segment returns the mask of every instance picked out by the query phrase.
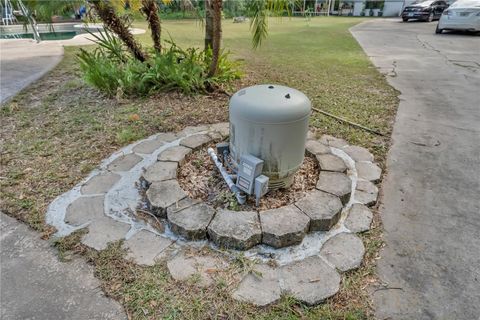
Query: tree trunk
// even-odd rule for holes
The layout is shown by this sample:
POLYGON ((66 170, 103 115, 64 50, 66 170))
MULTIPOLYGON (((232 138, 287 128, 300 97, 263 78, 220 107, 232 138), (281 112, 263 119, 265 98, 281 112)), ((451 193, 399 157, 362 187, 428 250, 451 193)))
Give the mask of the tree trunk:
POLYGON ((161 52, 161 22, 158 13, 158 8, 156 0, 142 0, 142 5, 141 12, 145 15, 151 30, 151 35, 153 42, 155 50, 159 53, 161 52))
POLYGON ((213 48, 213 9, 212 2, 215 0, 205 0, 205 33, 204 46, 205 50, 208 50, 209 48, 213 48))
POLYGON ((217 71, 221 45, 222 33, 221 21, 222 19, 222 6, 223 0, 211 0, 213 9, 213 29, 212 58, 209 72, 208 76, 211 77, 215 75, 217 71))
POLYGON ((98 0, 93 0, 91 2, 95 10, 100 18, 106 26, 109 29, 117 35, 132 53, 137 60, 144 62, 148 57, 142 50, 141 46, 135 39, 131 33, 123 20, 119 18, 115 12, 114 8, 106 1, 98 0))

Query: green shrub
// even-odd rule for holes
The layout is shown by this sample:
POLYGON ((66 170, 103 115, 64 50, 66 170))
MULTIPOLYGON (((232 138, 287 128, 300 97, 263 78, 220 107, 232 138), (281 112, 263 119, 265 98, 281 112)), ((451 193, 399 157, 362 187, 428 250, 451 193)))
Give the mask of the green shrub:
POLYGON ((194 48, 183 49, 179 47, 172 41, 166 41, 162 53, 151 52, 149 59, 143 63, 133 58, 125 49, 119 40, 107 32, 102 32, 98 35, 92 35, 98 47, 92 51, 81 50, 78 57, 85 81, 89 84, 110 95, 143 96, 153 92, 178 90, 187 94, 192 94, 204 92, 212 88, 227 86, 235 79, 239 79, 241 75, 238 62, 229 60, 229 52, 222 52, 219 58, 218 73, 212 77, 207 76, 212 55, 211 50, 206 51, 194 48))

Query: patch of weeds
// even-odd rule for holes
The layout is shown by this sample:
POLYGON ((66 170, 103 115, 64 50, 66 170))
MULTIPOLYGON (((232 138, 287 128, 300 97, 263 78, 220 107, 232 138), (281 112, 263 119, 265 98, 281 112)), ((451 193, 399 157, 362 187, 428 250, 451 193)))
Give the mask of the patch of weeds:
POLYGON ((86 251, 85 247, 81 244, 81 240, 83 236, 87 233, 87 229, 80 229, 65 237, 58 238, 54 240, 53 245, 58 251, 58 256, 61 262, 66 262, 72 260, 74 254, 80 254, 86 251))
POLYGON ((121 144, 125 144, 141 139, 144 135, 141 130, 139 130, 135 127, 130 126, 120 130, 116 135, 117 143, 121 144))

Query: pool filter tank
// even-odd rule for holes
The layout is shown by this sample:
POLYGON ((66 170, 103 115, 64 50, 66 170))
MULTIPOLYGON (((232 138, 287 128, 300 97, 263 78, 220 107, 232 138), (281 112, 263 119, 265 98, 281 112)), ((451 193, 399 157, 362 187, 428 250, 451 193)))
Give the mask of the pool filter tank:
MULTIPOLYGON (((239 168, 239 172, 248 174, 252 170, 260 168, 263 175, 269 178, 268 189, 288 188, 293 183, 293 176, 303 163, 305 152, 305 145, 311 111, 311 102, 302 92, 288 87, 276 85, 257 85, 240 90, 231 97, 229 107, 230 134, 229 151, 233 166, 239 168), (263 161, 263 165, 252 163, 250 155, 263 161)), ((237 184, 242 183, 239 179, 237 184)), ((243 178, 240 173, 239 178, 243 178)))

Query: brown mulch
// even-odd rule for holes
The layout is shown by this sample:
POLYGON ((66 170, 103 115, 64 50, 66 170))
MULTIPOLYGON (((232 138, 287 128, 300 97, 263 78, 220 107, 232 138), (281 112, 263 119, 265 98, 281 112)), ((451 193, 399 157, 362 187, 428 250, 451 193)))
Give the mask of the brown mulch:
POLYGON ((259 206, 255 207, 255 196, 248 197, 247 203, 243 205, 238 204, 233 194, 229 189, 207 152, 207 146, 188 155, 185 162, 178 170, 178 180, 180 185, 192 199, 199 199, 215 207, 225 208, 233 210, 257 210, 261 211, 281 207, 293 203, 305 196, 308 191, 314 189, 318 179, 319 171, 318 161, 307 154, 302 165, 294 177, 294 182, 290 188, 271 191, 261 198, 259 206))

